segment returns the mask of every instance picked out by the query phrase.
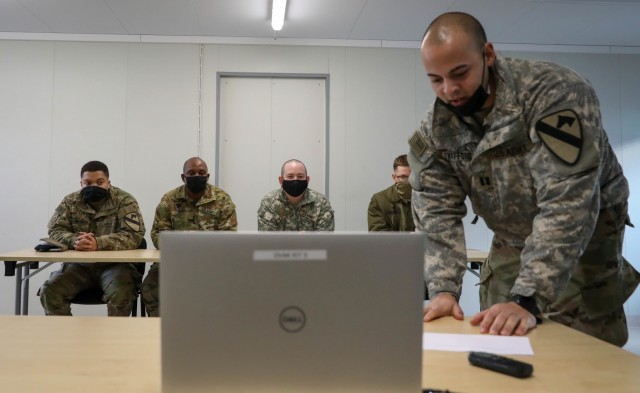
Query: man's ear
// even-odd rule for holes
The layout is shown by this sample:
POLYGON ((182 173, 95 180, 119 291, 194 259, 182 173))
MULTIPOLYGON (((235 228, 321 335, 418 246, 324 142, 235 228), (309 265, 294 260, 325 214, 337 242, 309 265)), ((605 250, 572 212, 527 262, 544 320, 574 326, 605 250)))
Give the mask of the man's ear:
POLYGON ((485 59, 487 66, 492 67, 493 67, 494 63, 495 63, 496 55, 495 50, 492 43, 490 42, 486 42, 484 46, 485 59))
POLYGON ((284 185, 283 184, 283 180, 284 180, 282 176, 279 176, 278 178, 280 186, 284 185))

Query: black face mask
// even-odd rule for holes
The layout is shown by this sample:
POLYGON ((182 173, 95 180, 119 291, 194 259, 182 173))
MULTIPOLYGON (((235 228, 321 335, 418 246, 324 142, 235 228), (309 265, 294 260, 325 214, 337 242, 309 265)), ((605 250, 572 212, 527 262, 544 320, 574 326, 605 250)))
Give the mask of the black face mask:
POLYGON ((208 176, 186 176, 185 179, 188 190, 195 194, 197 194, 205 190, 207 184, 208 176))
POLYGON ((308 186, 308 182, 305 178, 305 180, 283 180, 282 187, 286 193, 293 197, 297 197, 304 193, 308 186))
POLYGON ((483 51, 483 71, 482 76, 481 83, 474 93, 463 105, 459 106, 454 106, 449 104, 438 98, 437 99, 439 102, 455 114, 461 117, 468 117, 482 110, 482 107, 488 98, 489 94, 484 88, 483 84, 484 78, 485 55, 483 51))
POLYGON ((108 194, 108 190, 104 188, 97 186, 87 186, 81 189, 81 194, 83 198, 86 202, 97 202, 102 200, 106 198, 108 194))

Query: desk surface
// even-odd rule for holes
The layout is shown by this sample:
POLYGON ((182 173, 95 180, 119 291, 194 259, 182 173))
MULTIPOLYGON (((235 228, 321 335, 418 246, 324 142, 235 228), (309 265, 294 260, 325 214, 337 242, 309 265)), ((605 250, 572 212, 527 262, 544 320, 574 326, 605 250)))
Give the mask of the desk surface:
MULTIPOLYGON (((160 340, 160 324, 158 318, 57 317, 30 316, 0 316, 0 378, 2 390, 16 393, 47 392, 112 392, 159 393, 161 385, 160 340)), ((466 359, 467 353, 425 351, 423 357, 423 387, 449 389, 455 393, 506 392, 512 393, 545 392, 637 392, 640 381, 640 357, 636 355, 550 321, 546 321, 529 335, 536 356, 512 356, 534 364, 535 371, 531 378, 521 380, 471 366, 466 359)), ((426 331, 477 334, 479 330, 468 323, 446 318, 423 325, 426 331)))
POLYGON ((467 258, 468 262, 471 262, 480 263, 485 261, 488 255, 488 252, 474 249, 467 249, 467 258))
MULTIPOLYGON (((140 250, 104 251, 79 251, 69 250, 62 252, 38 252, 33 249, 25 249, 3 253, 0 253, 0 261, 23 261, 27 262, 31 261, 46 262, 72 262, 76 261, 89 262, 160 262, 160 251, 153 249, 140 250)), ((488 252, 472 249, 467 249, 467 258, 469 262, 482 262, 487 258, 488 252)))
POLYGON ((160 324, 158 318, 76 317, 13 316, 0 316, 0 391, 16 393, 26 392, 33 393, 69 393, 104 392, 159 393, 161 384, 160 368, 160 324))
POLYGON ((159 262, 160 258, 160 251, 153 249, 142 249, 114 251, 81 251, 69 250, 61 252, 38 252, 33 249, 25 249, 4 253, 0 253, 0 261, 11 261, 28 262, 32 261, 45 262, 117 262, 159 262))
MULTIPOLYGON (((560 393, 575 392, 638 392, 640 387, 640 357, 610 344, 546 319, 542 324, 528 334, 534 351, 534 356, 508 356, 533 364, 534 370, 532 377, 525 379, 518 379, 469 365, 466 352, 462 353, 438 351, 423 351, 423 387, 448 389, 453 392, 472 393, 501 393, 556 392, 560 393)), ((468 321, 461 322, 448 317, 425 324, 425 331, 441 333, 455 333, 478 334, 479 329, 470 325, 468 321)))

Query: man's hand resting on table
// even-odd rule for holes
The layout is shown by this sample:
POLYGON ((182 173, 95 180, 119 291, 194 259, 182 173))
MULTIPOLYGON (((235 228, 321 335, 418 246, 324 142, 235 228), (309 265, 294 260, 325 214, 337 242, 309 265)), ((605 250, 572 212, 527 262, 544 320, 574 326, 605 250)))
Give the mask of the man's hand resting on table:
MULTIPOLYGON (((496 335, 515 335, 520 336, 524 335, 536 326, 536 320, 535 316, 514 302, 508 302, 494 305, 488 309, 480 312, 473 316, 470 322, 475 326, 480 326, 480 332, 496 335)), ((429 302, 424 309, 424 322, 428 322, 446 316, 452 316, 456 319, 463 320, 464 314, 456 299, 452 294, 446 293, 440 293, 429 302)))
POLYGON ((429 302, 425 307, 423 311, 424 315, 423 322, 427 322, 446 316, 452 316, 456 319, 461 320, 464 318, 464 314, 455 297, 449 293, 444 292, 438 294, 432 299, 429 302))
POLYGON ((480 326, 480 332, 496 335, 514 335, 521 336, 525 334, 537 325, 535 316, 519 305, 513 302, 496 304, 485 310, 474 315, 470 322, 475 326, 480 326))

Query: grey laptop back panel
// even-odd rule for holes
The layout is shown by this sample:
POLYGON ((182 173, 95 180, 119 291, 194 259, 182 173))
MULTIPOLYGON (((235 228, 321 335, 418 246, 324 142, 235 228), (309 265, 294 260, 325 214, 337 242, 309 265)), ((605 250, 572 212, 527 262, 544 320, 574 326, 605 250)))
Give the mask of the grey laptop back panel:
POLYGON ((422 316, 424 239, 419 234, 397 233, 285 233, 162 232, 161 237, 161 284, 162 380, 164 393, 185 392, 280 392, 381 392, 415 393, 420 391, 422 365, 422 316))

